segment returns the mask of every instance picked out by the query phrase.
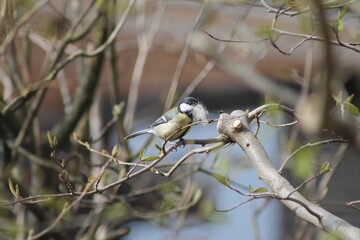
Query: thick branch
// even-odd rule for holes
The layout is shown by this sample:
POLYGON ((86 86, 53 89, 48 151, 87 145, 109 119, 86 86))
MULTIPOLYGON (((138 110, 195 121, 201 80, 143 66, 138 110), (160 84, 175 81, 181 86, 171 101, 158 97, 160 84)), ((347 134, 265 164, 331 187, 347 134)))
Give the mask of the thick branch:
POLYGON ((301 205, 293 201, 281 201, 286 206, 302 219, 317 226, 320 229, 338 236, 342 239, 357 239, 360 234, 360 229, 351 225, 342 219, 330 213, 318 205, 311 203, 299 193, 294 191, 294 187, 283 177, 282 177, 274 167, 269 157, 261 144, 249 128, 249 118, 243 113, 245 112, 239 110, 231 113, 231 116, 227 114, 222 114, 218 123, 218 132, 228 137, 242 148, 255 168, 259 176, 270 189, 276 194, 282 198, 286 198, 291 194, 292 198, 304 203, 301 205), (308 205, 306 206, 321 217, 321 221, 302 206, 303 204, 308 205), (242 129, 237 128, 238 124, 234 122, 239 120, 242 122, 242 129), (230 118, 235 117, 240 116, 236 120, 230 118))

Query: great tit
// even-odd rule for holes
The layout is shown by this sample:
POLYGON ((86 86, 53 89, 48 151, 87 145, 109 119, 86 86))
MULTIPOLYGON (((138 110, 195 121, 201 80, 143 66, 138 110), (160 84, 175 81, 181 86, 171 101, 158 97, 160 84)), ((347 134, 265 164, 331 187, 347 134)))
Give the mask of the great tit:
POLYGON ((125 137, 125 139, 129 139, 148 133, 154 134, 162 139, 172 141, 179 139, 181 140, 184 135, 188 133, 190 126, 183 129, 180 129, 194 122, 205 120, 207 115, 207 110, 205 106, 197 99, 192 97, 186 97, 175 107, 169 110, 146 129, 136 132, 125 137))

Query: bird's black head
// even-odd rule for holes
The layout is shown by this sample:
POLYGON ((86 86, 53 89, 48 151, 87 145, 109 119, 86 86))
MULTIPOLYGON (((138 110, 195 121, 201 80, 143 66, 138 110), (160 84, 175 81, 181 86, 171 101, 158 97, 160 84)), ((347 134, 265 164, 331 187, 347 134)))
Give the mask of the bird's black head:
POLYGON ((183 99, 182 100, 178 106, 178 111, 186 114, 191 118, 193 117, 193 113, 192 113, 194 106, 195 106, 200 103, 198 99, 191 97, 187 97, 183 99))
POLYGON ((181 113, 187 114, 193 121, 202 121, 207 119, 207 116, 208 112, 206 108, 198 99, 191 97, 186 97, 180 102, 177 108, 177 110, 181 113))
POLYGON ((181 103, 185 103, 189 105, 194 105, 199 104, 199 100, 193 97, 187 97, 183 99, 180 103, 181 105, 181 103))

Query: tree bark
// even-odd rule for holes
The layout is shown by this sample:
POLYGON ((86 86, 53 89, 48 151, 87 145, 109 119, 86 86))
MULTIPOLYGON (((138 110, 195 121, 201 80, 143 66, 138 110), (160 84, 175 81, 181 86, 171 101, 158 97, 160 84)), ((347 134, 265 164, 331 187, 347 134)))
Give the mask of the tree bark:
POLYGON ((283 203, 285 205, 299 217, 304 220, 315 225, 317 227, 322 230, 335 235, 343 239, 355 240, 360 238, 360 229, 353 226, 342 219, 332 214, 318 205, 310 202, 299 193, 295 191, 294 187, 282 176, 278 173, 262 145, 252 132, 249 126, 250 121, 247 113, 239 110, 231 113, 231 115, 225 113, 220 115, 220 120, 217 127, 220 134, 224 135, 240 146, 244 151, 257 172, 260 178, 283 203), (285 199, 290 197, 295 200, 282 200, 280 199, 285 199), (307 205, 307 209, 303 207, 307 205), (241 124, 238 123, 240 119, 241 124))

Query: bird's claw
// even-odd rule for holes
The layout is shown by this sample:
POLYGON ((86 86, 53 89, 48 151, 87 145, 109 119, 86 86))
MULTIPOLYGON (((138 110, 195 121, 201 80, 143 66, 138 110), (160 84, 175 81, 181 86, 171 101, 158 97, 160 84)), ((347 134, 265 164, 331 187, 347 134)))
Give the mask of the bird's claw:
POLYGON ((184 148, 185 146, 185 142, 183 138, 182 138, 177 142, 169 142, 169 144, 174 148, 170 151, 177 151, 177 148, 180 147, 184 148))
POLYGON ((177 145, 182 147, 183 149, 185 146, 185 140, 182 138, 181 137, 177 143, 177 145))

